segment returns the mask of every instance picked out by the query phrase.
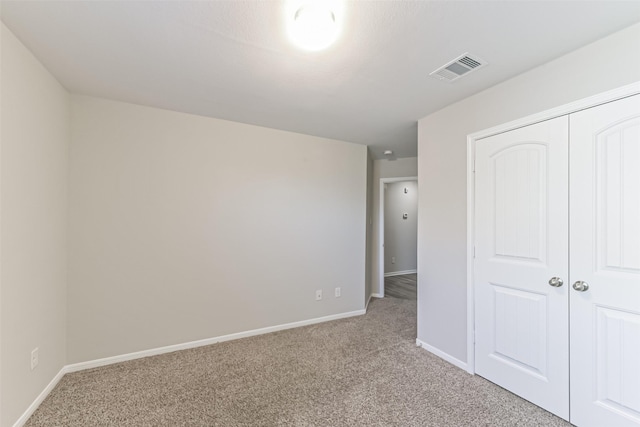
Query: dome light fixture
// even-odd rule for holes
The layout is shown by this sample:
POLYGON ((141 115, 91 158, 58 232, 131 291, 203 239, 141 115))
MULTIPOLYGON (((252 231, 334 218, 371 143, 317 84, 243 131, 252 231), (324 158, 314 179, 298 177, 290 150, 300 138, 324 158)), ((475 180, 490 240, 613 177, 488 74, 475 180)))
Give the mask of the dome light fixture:
POLYGON ((292 40, 295 44, 303 49, 311 51, 318 51, 327 48, 337 39, 339 33, 339 29, 334 11, 329 7, 328 2, 323 2, 317 1, 302 5, 297 10, 289 27, 289 34, 292 40))

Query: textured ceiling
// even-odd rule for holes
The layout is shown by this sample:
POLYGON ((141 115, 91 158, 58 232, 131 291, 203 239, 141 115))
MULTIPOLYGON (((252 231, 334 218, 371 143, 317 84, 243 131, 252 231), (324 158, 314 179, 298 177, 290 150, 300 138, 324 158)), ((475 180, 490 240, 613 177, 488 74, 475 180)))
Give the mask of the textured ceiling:
POLYGON ((69 91, 73 92, 370 145, 374 158, 382 158, 384 149, 393 149, 398 158, 417 155, 417 120, 441 108, 616 31, 640 21, 640 1, 345 1, 337 18, 344 26, 339 40, 327 50, 313 53, 298 50, 287 38, 284 23, 294 5, 287 1, 1 1, 2 21, 22 40, 69 91), (489 65, 451 84, 427 76, 435 69, 467 51, 487 61, 489 65))

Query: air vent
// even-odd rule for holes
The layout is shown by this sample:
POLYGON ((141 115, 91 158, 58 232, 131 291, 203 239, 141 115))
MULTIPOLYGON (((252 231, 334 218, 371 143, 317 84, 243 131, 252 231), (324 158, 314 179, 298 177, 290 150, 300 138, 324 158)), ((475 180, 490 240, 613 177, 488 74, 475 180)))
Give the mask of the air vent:
POLYGON ((451 82, 456 80, 488 64, 476 56, 472 56, 468 53, 466 53, 429 74, 438 79, 451 82))

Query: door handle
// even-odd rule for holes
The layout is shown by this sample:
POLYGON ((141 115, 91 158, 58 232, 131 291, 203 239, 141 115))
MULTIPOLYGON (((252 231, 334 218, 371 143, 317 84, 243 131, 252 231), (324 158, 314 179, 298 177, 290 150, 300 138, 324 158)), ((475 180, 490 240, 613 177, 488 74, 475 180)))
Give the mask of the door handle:
POLYGON ((575 290, 579 292, 584 292, 588 290, 589 288, 589 284, 583 281, 576 281, 572 286, 574 290, 575 290))
POLYGON ((555 287, 560 287, 563 285, 563 281, 561 278, 557 277, 552 277, 548 282, 550 286, 555 287))

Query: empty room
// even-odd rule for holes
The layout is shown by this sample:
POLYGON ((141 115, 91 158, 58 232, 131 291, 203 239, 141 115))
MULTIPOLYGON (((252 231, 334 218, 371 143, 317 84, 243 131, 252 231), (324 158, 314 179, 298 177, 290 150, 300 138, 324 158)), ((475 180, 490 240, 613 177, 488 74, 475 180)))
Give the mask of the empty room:
POLYGON ((0 0, 0 427, 71 426, 527 426, 640 427, 640 0, 377 0, 0 0))

